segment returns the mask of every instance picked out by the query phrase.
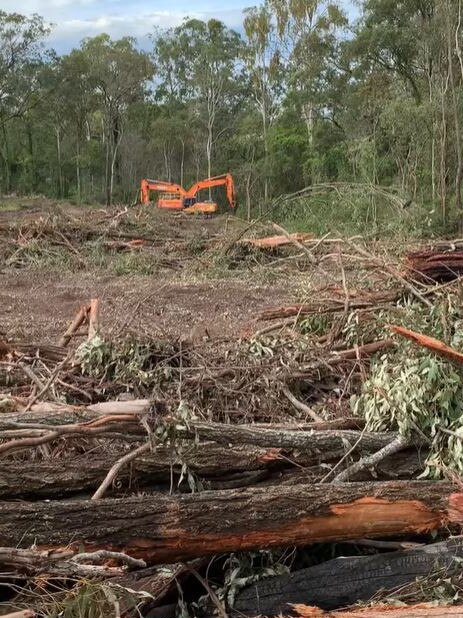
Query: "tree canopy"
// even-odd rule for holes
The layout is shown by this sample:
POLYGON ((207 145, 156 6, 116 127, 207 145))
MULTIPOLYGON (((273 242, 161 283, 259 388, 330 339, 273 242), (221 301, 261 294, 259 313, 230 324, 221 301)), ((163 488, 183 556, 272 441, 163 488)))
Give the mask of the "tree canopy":
POLYGON ((363 0, 357 19, 351 20, 334 0, 267 0, 243 13, 243 30, 235 31, 217 19, 206 21, 190 18, 177 27, 151 33, 151 49, 143 51, 130 36, 115 41, 105 34, 83 40, 79 47, 60 57, 44 45, 51 28, 40 16, 0 13, 0 192, 37 193, 80 201, 131 201, 141 178, 148 176, 188 184, 205 177, 229 171, 235 176, 239 199, 252 217, 280 195, 327 183, 365 183, 396 189, 427 212, 436 225, 452 225, 462 217, 463 150, 463 103, 462 9, 460 0, 363 0))

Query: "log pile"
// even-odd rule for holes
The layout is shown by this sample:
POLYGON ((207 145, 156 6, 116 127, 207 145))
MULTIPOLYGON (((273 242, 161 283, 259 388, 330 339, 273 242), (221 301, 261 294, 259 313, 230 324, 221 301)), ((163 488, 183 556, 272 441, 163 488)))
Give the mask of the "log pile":
POLYGON ((460 244, 456 245, 450 242, 438 245, 437 248, 430 248, 406 254, 405 267, 407 275, 410 279, 421 281, 426 283, 451 281, 460 277, 463 275, 463 252, 460 244))
MULTIPOLYGON (((117 355, 136 348, 107 342, 102 334, 98 300, 84 303, 55 347, 4 341, 0 362, 3 370, 0 400, 0 603, 3 586, 25 616, 35 614, 28 600, 43 586, 68 591, 77 580, 135 595, 133 608, 124 596, 124 616, 135 616, 141 606, 146 616, 170 616, 175 610, 179 580, 188 589, 203 588, 209 599, 202 607, 203 614, 355 616, 359 613, 333 611, 375 597, 381 590, 386 601, 418 579, 443 576, 458 579, 463 543, 459 537, 448 539, 449 533, 458 533, 463 522, 463 490, 454 480, 422 480, 431 443, 419 428, 406 435, 395 430, 371 431, 363 419, 346 414, 346 402, 367 374, 371 357, 395 353, 396 341, 387 335, 353 346, 342 340, 339 322, 334 321, 324 341, 316 338, 305 346, 288 336, 281 349, 268 354, 266 341, 255 337, 220 348, 207 342, 197 347, 180 342, 146 344, 136 349, 138 364, 134 373, 134 356, 125 365, 117 355), (283 574, 273 566, 261 570, 275 577, 241 576, 238 590, 222 573, 255 555, 283 557, 291 548, 295 569, 283 574), (303 557, 314 548, 336 548, 357 547, 356 555, 328 560, 326 555, 311 564, 303 557), (220 596, 207 582, 213 563, 223 587, 220 596), (331 408, 328 395, 339 388, 337 406, 331 408), (94 347, 102 359, 99 372, 92 356, 94 347)), ((349 312, 394 307, 404 289, 378 292, 329 288, 331 303, 315 302, 268 310, 260 317, 264 321, 320 313, 322 304, 329 315, 339 314, 345 320, 349 312)), ((458 364, 460 353, 436 340, 396 326, 393 331, 458 364)), ((452 616, 452 608, 429 608, 417 605, 408 616, 452 616)), ((400 615, 400 610, 381 608, 385 615, 400 615)), ((415 590, 408 600, 421 600, 415 590)))

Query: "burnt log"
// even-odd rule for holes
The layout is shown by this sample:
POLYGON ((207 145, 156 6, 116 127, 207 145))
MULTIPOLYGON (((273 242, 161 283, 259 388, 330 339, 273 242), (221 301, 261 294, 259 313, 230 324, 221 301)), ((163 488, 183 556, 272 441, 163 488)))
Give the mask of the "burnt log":
POLYGON ((411 550, 393 552, 371 556, 343 557, 291 573, 262 580, 242 590, 239 594, 234 605, 234 610, 241 615, 253 616, 257 615, 272 616, 280 614, 287 614, 293 604, 314 605, 326 610, 330 610, 348 606, 361 601, 368 601, 380 591, 392 592, 400 587, 415 582, 418 577, 441 576, 445 571, 445 578, 461 571, 461 560, 463 556, 463 537, 456 537, 448 541, 426 546, 411 550))

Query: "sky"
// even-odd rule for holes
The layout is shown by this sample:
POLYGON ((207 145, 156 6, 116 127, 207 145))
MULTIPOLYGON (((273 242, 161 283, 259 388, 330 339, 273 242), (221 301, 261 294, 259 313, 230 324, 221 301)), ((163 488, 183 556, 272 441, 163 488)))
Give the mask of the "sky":
POLYGON ((37 13, 55 25, 48 44, 59 53, 65 53, 79 44, 82 38, 106 32, 116 39, 125 36, 135 36, 143 47, 147 34, 153 31, 155 26, 166 27, 178 25, 186 16, 207 19, 213 17, 221 19, 230 27, 239 28, 242 20, 242 8, 258 3, 254 0, 132 0, 23 0, 19 3, 15 0, 0 0, 0 9, 6 12, 19 12, 23 14, 37 13))

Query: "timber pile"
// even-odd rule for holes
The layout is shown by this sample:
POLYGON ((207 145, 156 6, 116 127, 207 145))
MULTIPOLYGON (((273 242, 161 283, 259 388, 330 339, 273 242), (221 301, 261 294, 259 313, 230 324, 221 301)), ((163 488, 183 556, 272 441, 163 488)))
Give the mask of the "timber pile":
POLYGON ((428 282, 444 282, 451 281, 460 277, 463 275, 463 251, 461 247, 461 243, 454 244, 450 242, 448 243, 441 243, 435 248, 430 248, 406 254, 405 267, 407 275, 410 279, 428 282))
MULTIPOLYGON (((405 434, 392 429, 375 431, 348 411, 348 401, 368 375, 371 359, 395 354, 403 336, 457 364, 463 362, 457 350, 403 327, 373 329, 381 310, 395 311, 402 296, 414 292, 401 284, 379 292, 331 285, 308 303, 267 310, 261 317, 264 324, 283 318, 293 320, 292 330, 274 341, 256 332, 239 341, 135 341, 116 332, 105 336, 96 299, 83 304, 55 347, 5 341, 1 346, 0 449, 0 609, 45 612, 46 600, 59 589, 60 598, 90 585, 104 591, 103 604, 116 597, 123 616, 171 616, 178 599, 177 582, 195 603, 204 591, 208 598, 194 610, 205 616, 214 614, 359 616, 358 611, 326 613, 376 597, 388 601, 403 593, 408 602, 420 602, 421 580, 437 587, 443 579, 458 587, 463 546, 461 537, 447 538, 463 524, 463 493, 458 483, 450 480, 421 480, 432 444, 420 428, 405 434), (294 316, 312 320, 324 315, 324 332, 306 335, 294 327, 294 316), (361 344, 352 342, 349 324, 355 318, 363 318, 367 326, 361 344), (31 604, 42 590, 44 599, 31 604), (208 581, 219 582, 214 591, 208 581), (255 555, 262 563, 256 570, 255 555)), ((452 608, 415 607, 408 616, 454 616, 452 608)), ((402 615, 393 608, 384 615, 402 615)), ((374 608, 363 613, 375 617, 374 608)))

